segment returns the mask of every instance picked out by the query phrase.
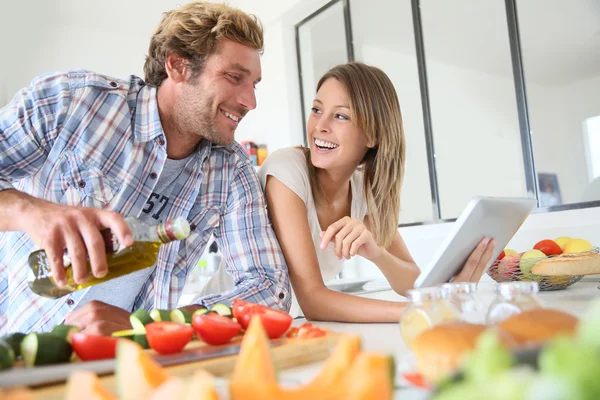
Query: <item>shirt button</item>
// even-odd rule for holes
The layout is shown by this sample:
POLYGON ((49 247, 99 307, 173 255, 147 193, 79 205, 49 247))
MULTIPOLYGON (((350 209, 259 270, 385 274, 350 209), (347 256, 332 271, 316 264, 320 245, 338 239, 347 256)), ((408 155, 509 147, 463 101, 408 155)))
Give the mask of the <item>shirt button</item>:
POLYGON ((79 181, 78 183, 78 187, 81 188, 85 188, 86 184, 85 181, 79 181))
POLYGON ((161 136, 158 140, 158 142, 160 146, 164 146, 165 142, 163 138, 161 136))
POLYGON ((67 302, 68 305, 71 306, 74 304, 74 300, 70 299, 68 299, 67 302))
POLYGON ((152 179, 156 179, 157 178, 157 174, 154 172, 153 171, 150 175, 151 180, 152 179))
POLYGON ((284 293, 280 293, 278 297, 280 298, 278 299, 284 299, 285 296, 284 293))
POLYGON ((109 83, 111 87, 116 88, 118 85, 116 82, 112 81, 109 83))
POLYGON ((196 228, 196 224, 191 224, 190 226, 190 230, 194 231, 196 228))

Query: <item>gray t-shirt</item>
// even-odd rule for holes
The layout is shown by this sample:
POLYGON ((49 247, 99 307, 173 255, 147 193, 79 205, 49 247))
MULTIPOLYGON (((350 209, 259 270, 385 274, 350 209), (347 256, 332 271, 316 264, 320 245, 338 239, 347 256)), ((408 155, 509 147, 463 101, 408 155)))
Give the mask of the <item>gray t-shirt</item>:
MULTIPOLYGON (((155 268, 153 266, 98 285, 92 286, 79 303, 77 309, 91 301, 96 300, 127 310, 132 311, 133 304, 143 285, 147 280, 155 268)), ((178 160, 167 159, 153 191, 139 217, 142 220, 153 225, 164 222, 164 217, 168 215, 171 207, 170 201, 174 185, 178 177, 183 171, 191 156, 184 159, 178 160)))

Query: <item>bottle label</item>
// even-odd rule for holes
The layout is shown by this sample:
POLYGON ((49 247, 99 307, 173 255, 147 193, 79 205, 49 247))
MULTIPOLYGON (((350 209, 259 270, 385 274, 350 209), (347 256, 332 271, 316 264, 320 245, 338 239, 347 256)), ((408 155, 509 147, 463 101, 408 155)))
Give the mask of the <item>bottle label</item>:
POLYGON ((158 237, 162 243, 168 243, 177 240, 177 238, 173 230, 172 222, 173 221, 169 220, 156 226, 158 237))

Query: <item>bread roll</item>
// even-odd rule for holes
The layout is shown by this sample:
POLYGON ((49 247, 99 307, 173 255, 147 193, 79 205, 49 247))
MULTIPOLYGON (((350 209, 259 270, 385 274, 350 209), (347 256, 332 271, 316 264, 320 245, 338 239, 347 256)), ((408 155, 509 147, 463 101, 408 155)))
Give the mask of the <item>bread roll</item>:
POLYGON ((551 276, 570 276, 583 275, 600 274, 600 254, 588 253, 568 253, 540 260, 533 267, 531 271, 534 275, 551 276))
POLYGON ((547 341, 560 334, 565 334, 570 335, 574 334, 578 322, 577 318, 567 313, 557 310, 541 308, 537 308, 516 314, 510 317, 498 324, 498 329, 511 337, 517 345, 526 345, 540 343, 547 341))
POLYGON ((485 325, 470 324, 462 322, 454 322, 438 325, 421 333, 412 343, 412 349, 415 355, 418 369, 429 384, 434 384, 455 371, 461 366, 464 356, 472 351, 475 347, 477 339, 486 329, 485 325))

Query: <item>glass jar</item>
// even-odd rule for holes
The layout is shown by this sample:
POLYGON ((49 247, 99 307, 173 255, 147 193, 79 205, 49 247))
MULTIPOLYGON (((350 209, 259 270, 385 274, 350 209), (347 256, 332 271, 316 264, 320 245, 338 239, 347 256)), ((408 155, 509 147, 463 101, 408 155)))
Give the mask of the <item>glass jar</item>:
POLYGON ((496 324, 515 314, 528 310, 543 307, 537 296, 539 289, 538 282, 532 281, 524 282, 507 282, 497 284, 495 288, 496 295, 489 308, 487 313, 486 322, 491 325, 496 324))
POLYGON ((476 293, 477 289, 476 283, 468 282, 457 282, 455 283, 447 283, 440 286, 442 298, 447 300, 450 304, 456 308, 459 312, 461 321, 474 324, 485 324, 487 308, 484 303, 476 293))
POLYGON ((434 326, 444 322, 456 321, 460 319, 460 315, 457 309, 453 306, 441 296, 441 289, 437 287, 424 288, 408 290, 406 296, 410 303, 406 307, 399 321, 400 331, 402 338, 408 347, 411 347, 413 340, 422 332, 434 326))

